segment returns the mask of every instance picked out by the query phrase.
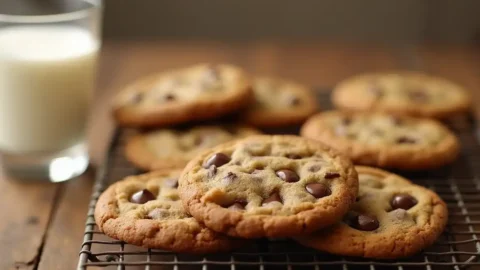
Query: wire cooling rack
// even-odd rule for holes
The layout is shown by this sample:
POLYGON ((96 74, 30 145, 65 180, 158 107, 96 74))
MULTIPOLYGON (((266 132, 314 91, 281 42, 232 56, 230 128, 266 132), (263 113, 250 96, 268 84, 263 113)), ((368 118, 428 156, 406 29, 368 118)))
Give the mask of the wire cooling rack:
MULTIPOLYGON (((475 132, 476 128, 473 120, 470 116, 451 119, 448 123, 460 138, 463 151, 455 163, 437 170, 411 173, 397 172, 417 183, 433 190, 439 194, 447 204, 449 209, 449 222, 445 231, 434 245, 419 254, 408 259, 381 261, 342 257, 320 252, 301 246, 290 240, 282 239, 271 240, 263 239, 255 241, 243 249, 230 253, 201 256, 181 254, 162 250, 140 248, 109 238, 100 232, 94 221, 94 208, 99 195, 110 184, 123 178, 128 175, 141 173, 126 161, 123 155, 124 142, 133 131, 125 130, 117 130, 111 142, 104 166, 99 170, 91 197, 83 241, 81 248, 78 269, 129 269, 170 269, 174 270, 187 269, 232 269, 257 269, 261 270, 274 269, 310 269, 314 270, 327 269, 367 269, 371 270, 382 269, 424 269, 428 270, 441 269, 480 269, 480 147, 475 132)), ((328 94, 321 94, 318 99, 322 108, 330 108, 328 94)), ((289 132, 295 132, 294 128, 289 132)))

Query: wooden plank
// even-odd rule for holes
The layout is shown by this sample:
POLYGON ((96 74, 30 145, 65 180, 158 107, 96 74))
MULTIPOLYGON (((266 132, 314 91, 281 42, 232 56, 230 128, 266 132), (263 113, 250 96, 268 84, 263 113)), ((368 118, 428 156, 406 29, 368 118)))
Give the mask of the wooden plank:
POLYGON ((52 270, 57 269, 61 270, 66 269, 74 269, 78 260, 78 254, 82 241, 83 233, 85 226, 85 219, 88 207, 88 203, 94 178, 93 170, 89 170, 87 173, 73 180, 70 180, 64 187, 62 194, 59 198, 59 203, 50 227, 48 231, 42 255, 38 269, 45 269, 52 270))
POLYGON ((2 206, 0 212, 0 252, 1 256, 0 263, 0 269, 33 269, 35 266, 42 247, 44 234, 49 223, 53 205, 55 204, 55 197, 60 186, 51 183, 33 182, 23 182, 17 179, 8 178, 0 172, 0 190, 4 191, 0 197, 0 203, 2 206))

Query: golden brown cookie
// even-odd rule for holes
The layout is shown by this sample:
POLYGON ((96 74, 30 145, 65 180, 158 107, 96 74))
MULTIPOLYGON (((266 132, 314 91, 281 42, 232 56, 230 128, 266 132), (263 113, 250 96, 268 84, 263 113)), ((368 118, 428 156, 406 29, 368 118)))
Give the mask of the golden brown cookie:
POLYGON ((336 107, 342 110, 353 111, 375 111, 386 112, 398 115, 404 115, 419 116, 439 118, 445 118, 458 113, 462 113, 469 110, 470 104, 470 98, 466 91, 460 86, 452 82, 445 79, 414 72, 398 72, 396 73, 373 73, 360 75, 347 79, 336 86, 332 95, 332 101, 336 107))
POLYGON ((357 201, 342 222, 330 228, 296 238, 298 242, 322 251, 345 256, 355 256, 380 259, 391 259, 410 256, 431 245, 440 236, 446 225, 448 216, 447 207, 438 195, 423 187, 416 185, 397 175, 381 170, 368 167, 358 166, 356 168, 359 176, 360 188, 357 201))
POLYGON ((253 98, 250 79, 241 69, 230 65, 217 65, 202 64, 194 66, 153 75, 140 79, 129 85, 117 95, 114 101, 113 111, 115 118, 120 125, 134 127, 160 127, 187 122, 193 120, 201 120, 215 118, 233 112, 250 104, 253 98))
POLYGON ((131 176, 110 186, 100 197, 97 203, 95 211, 95 219, 98 226, 105 234, 113 238, 132 244, 150 248, 164 249, 177 252, 194 253, 209 253, 226 251, 239 246, 245 242, 243 240, 233 239, 218 233, 214 232, 200 224, 185 212, 177 192, 177 181, 180 171, 166 170, 135 176, 131 176))
POLYGON ((393 116, 382 113, 356 113, 332 111, 318 114, 312 117, 302 126, 301 135, 308 138, 320 141, 337 149, 349 156, 357 164, 409 170, 415 170, 439 167, 455 160, 459 150, 459 144, 456 136, 443 125, 435 120, 403 116, 393 116))
POLYGON ((254 85, 255 103, 248 107, 241 117, 245 123, 259 127, 277 127, 300 124, 311 115, 317 111, 317 100, 312 90, 307 87, 292 81, 262 77, 254 79, 254 85))
POLYGON ((147 170, 155 170, 169 168, 177 168, 181 169, 194 157, 203 150, 231 140, 240 138, 255 134, 261 133, 253 128, 242 126, 198 126, 193 128, 183 129, 161 129, 152 131, 134 136, 127 141, 125 151, 127 159, 140 168, 147 170))
POLYGON ((352 164, 340 154, 318 142, 296 136, 266 135, 258 135, 220 145, 199 155, 190 162, 183 171, 179 181, 179 193, 187 211, 198 220, 213 230, 237 237, 251 238, 268 237, 285 237, 313 231, 339 221, 353 203, 358 191, 358 179, 352 164))

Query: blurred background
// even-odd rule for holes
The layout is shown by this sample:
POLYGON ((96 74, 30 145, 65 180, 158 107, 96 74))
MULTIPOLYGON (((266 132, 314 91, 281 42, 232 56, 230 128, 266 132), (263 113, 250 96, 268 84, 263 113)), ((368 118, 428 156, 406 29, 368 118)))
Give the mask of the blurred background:
POLYGON ((181 1, 137 0, 133 6, 131 0, 106 0, 105 35, 112 38, 196 38, 235 39, 289 39, 293 38, 312 39, 323 39, 398 42, 412 42, 435 41, 471 43, 480 41, 480 17, 477 13, 480 9, 480 1, 470 0, 455 1, 451 0, 408 0, 404 1, 380 0, 355 1, 349 0, 262 0, 224 1, 220 0, 202 1, 191 0, 181 1))
MULTIPOLYGON (((470 0, 406 0, 402 1, 384 0, 302 0, 298 1, 284 0, 249 0, 235 1, 213 0, 184 0, 180 1, 158 0, 105 0, 104 37, 112 39, 204 39, 229 40, 276 40, 309 39, 372 42, 413 42, 480 43, 480 37, 480 1, 470 0)), ((38 0, 38 6, 26 6, 20 1, 0 1, 0 10, 3 5, 13 6, 20 12, 41 8, 47 13, 51 13, 53 4, 58 0, 38 0)), ((66 6, 82 8, 76 0, 68 0, 66 6)))

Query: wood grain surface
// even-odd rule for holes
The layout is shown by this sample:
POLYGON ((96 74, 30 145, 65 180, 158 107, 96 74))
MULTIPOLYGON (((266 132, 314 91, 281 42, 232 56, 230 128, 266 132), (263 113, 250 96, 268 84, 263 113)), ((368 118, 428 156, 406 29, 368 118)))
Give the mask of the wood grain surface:
MULTIPOLYGON (((215 63, 226 62, 236 64, 255 74, 287 77, 323 89, 327 89, 342 79, 361 72, 405 69, 422 70, 456 81, 469 89, 476 105, 480 104, 480 56, 478 48, 428 45, 422 46, 398 46, 334 43, 304 42, 274 43, 276 42, 231 43, 207 41, 201 42, 179 42, 171 41, 133 42, 107 41, 103 47, 95 102, 90 123, 90 141, 92 160, 91 169, 82 176, 63 184, 22 182, 0 175, 0 187, 2 191, 0 217, 0 269, 73 269, 77 266, 78 254, 82 242, 85 219, 96 167, 102 164, 103 156, 113 128, 109 112, 109 102, 113 94, 123 85, 140 76, 154 72, 201 62, 210 62, 215 63)), ((476 106, 476 115, 480 115, 480 106, 476 106)))

